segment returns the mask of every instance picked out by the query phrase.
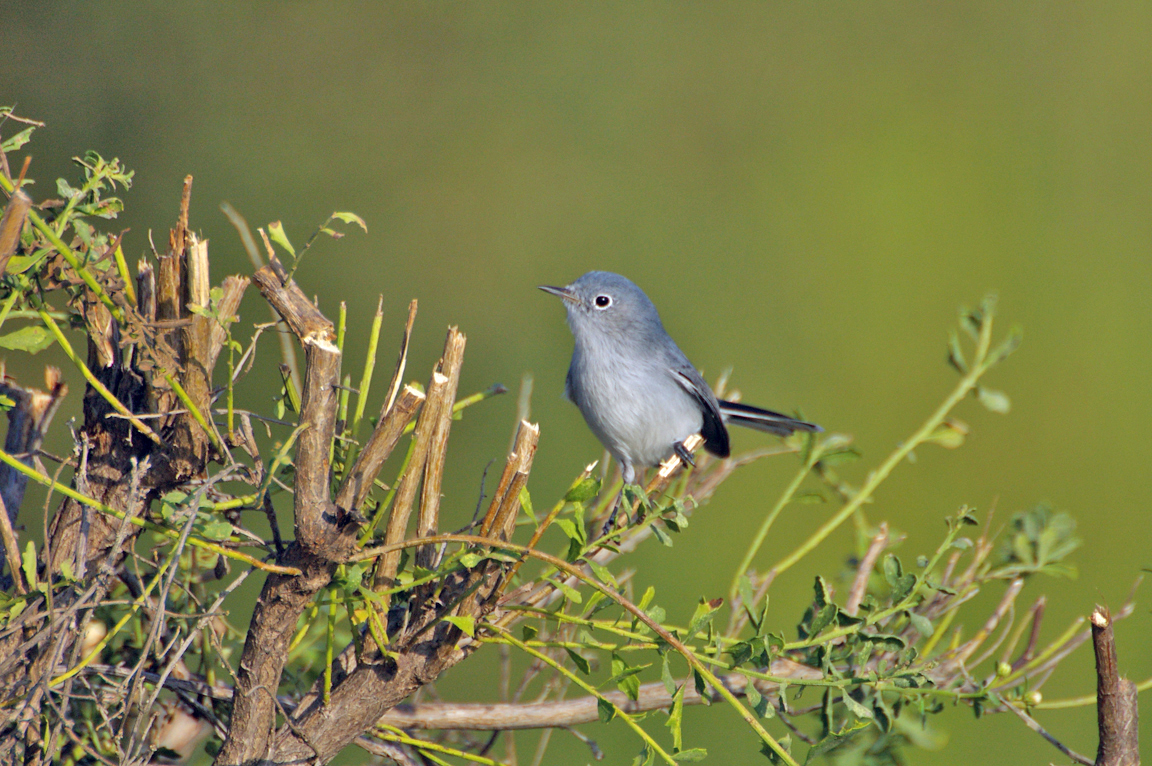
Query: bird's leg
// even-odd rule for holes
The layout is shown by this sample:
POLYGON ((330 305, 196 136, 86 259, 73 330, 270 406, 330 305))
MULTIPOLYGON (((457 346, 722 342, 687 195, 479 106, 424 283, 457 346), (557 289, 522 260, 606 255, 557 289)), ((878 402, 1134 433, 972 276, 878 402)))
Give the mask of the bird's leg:
POLYGON ((608 535, 613 527, 621 505, 623 496, 623 486, 621 492, 617 495, 611 512, 601 531, 601 537, 608 535))
POLYGON ((695 462, 691 452, 687 449, 683 443, 678 441, 673 444, 674 453, 678 456, 683 463, 685 468, 691 467, 695 467, 695 462))
POLYGON ((610 515, 601 532, 601 536, 607 535, 611 530, 618 514, 625 495, 624 487, 636 484, 636 471, 634 466, 629 461, 621 460, 621 468, 622 486, 621 491, 617 496, 610 515))

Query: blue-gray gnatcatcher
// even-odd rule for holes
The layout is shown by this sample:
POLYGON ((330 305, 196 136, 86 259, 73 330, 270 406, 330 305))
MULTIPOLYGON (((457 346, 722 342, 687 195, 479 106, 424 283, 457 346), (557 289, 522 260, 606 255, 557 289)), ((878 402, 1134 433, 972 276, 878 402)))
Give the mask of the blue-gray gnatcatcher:
POLYGON ((625 484, 636 483, 636 469, 656 465, 676 453, 686 465, 694 462, 682 441, 699 432, 707 451, 726 458, 730 453, 727 423, 735 424, 783 436, 796 431, 822 431, 819 426, 777 413, 734 402, 718 401, 712 390, 663 327, 656 308, 642 290, 624 276, 592 270, 565 287, 543 286, 539 288, 563 299, 575 342, 564 395, 577 405, 592 431, 620 464, 625 484))

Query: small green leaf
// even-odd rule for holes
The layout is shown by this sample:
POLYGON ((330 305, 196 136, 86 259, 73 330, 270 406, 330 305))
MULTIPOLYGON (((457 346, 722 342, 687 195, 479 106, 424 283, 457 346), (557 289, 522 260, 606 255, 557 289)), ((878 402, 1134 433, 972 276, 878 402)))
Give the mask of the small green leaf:
POLYGON ((747 678, 745 690, 745 694, 750 706, 755 709, 758 708, 761 703, 763 698, 759 691, 756 687, 752 678, 747 678))
POLYGON ((602 582, 610 585, 615 588, 619 588, 619 584, 611 572, 604 566, 592 560, 587 560, 586 562, 598 580, 602 582))
POLYGON ((717 610, 721 607, 725 599, 719 598, 709 600, 701 599, 697 606, 689 626, 687 636, 691 638, 704 629, 711 621, 717 610))
POLYGON ((672 703, 668 720, 665 725, 669 728, 673 739, 673 748, 678 751, 682 746, 682 732, 683 704, 685 687, 681 686, 672 696, 672 703))
POLYGON ((34 354, 52 345, 55 341, 54 335, 44 327, 39 325, 29 325, 0 337, 0 347, 34 354))
POLYGON ((679 763, 688 762, 698 762, 704 760, 707 756, 707 751, 703 748, 691 748, 693 749, 684 750, 673 754, 673 760, 679 763))
POLYGON ((472 616, 445 616, 442 621, 452 624, 471 637, 475 637, 475 618, 472 616))
POLYGON ((565 647, 565 650, 576 667, 584 675, 590 675, 591 669, 589 661, 584 657, 573 650, 565 647))
POLYGON ((940 424, 929 436, 925 437, 924 442, 936 444, 947 449, 954 449, 963 445, 969 429, 965 423, 955 419, 950 419, 940 424))
POLYGON ((587 477, 568 490, 564 498, 566 502, 582 503, 596 496, 600 489, 600 482, 598 478, 587 477))
POLYGON ((578 591, 574 588, 561 580, 554 581, 550 581, 571 601, 577 604, 582 604, 582 598, 578 591))
POLYGON ((24 146, 30 139, 31 134, 35 128, 35 125, 17 133, 0 143, 0 151, 7 153, 17 150, 24 146))
POLYGON ((639 680, 636 675, 649 666, 629 667, 625 661, 613 652, 611 663, 613 676, 608 681, 616 683, 618 689, 634 701, 638 700, 639 690, 639 680))
POLYGON ((659 542, 668 547, 673 547, 673 542, 661 523, 657 522, 652 524, 650 528, 653 534, 659 542))
POLYGON ((279 245, 294 257, 297 255, 294 247, 288 239, 280 221, 276 221, 268 224, 268 231, 270 239, 279 245))
POLYGON ((816 611, 809 626, 808 630, 809 636, 817 636, 821 631, 835 620, 839 610, 835 604, 827 604, 816 611))
POLYGON ((845 693, 842 698, 843 704, 859 719, 873 720, 873 711, 853 698, 849 694, 845 693))
POLYGON ((577 526, 571 519, 557 518, 555 522, 568 538, 582 545, 585 543, 585 534, 582 526, 577 526))
POLYGON ((1011 405, 1009 397, 1003 392, 983 387, 978 387, 976 391, 979 401, 989 410, 995 413, 1001 414, 1005 414, 1010 411, 1011 405))
POLYGON ((907 612, 912 626, 920 635, 926 638, 931 636, 934 632, 934 628, 931 621, 923 615, 913 612, 907 612))
POLYGON ((661 679, 669 696, 673 696, 676 691, 676 685, 670 670, 669 654, 664 651, 662 659, 661 679))
POLYGON ((196 528, 200 535, 206 539, 219 541, 228 539, 233 533, 233 526, 226 519, 220 518, 211 518, 197 523, 196 528))
POLYGON ((888 554, 883 561, 883 569, 885 578, 892 590, 892 598, 895 603, 904 599, 915 585, 916 577, 911 574, 904 574, 899 559, 892 554, 888 554))
POLYGON ((331 217, 346 223, 355 223, 365 232, 367 232, 366 224, 361 217, 351 212, 341 211, 331 213, 331 217))
POLYGON ((1001 345, 991 351, 989 355, 991 363, 997 363, 1001 361, 1018 349, 1022 340, 1022 329, 1017 326, 1012 328, 1007 336, 1001 345))
POLYGON ((30 589, 34 589, 37 584, 37 571, 36 550, 33 541, 29 540, 22 555, 22 570, 27 584, 30 589))
POLYGON ((599 720, 603 723, 608 723, 616 716, 616 709, 614 705, 607 700, 602 698, 598 698, 597 705, 599 720))
POLYGON ((460 560, 461 565, 468 569, 474 569, 484 558, 484 557, 474 552, 469 552, 462 555, 459 560, 460 560))
POLYGON ((522 626, 522 640, 526 642, 533 641, 539 633, 539 628, 536 626, 527 624, 522 626))
POLYGON ((649 586, 644 593, 637 605, 640 610, 645 610, 652 601, 655 594, 654 586, 649 586))
POLYGON ((58 178, 56 186, 58 195, 67 200, 79 194, 80 190, 73 188, 65 178, 58 178))
POLYGON ((885 634, 861 634, 863 638, 883 651, 899 651, 905 648, 906 644, 904 640, 898 636, 885 634))
POLYGON ((534 523, 538 524, 537 518, 534 512, 530 495, 526 486, 523 486, 519 496, 521 506, 524 511, 531 519, 534 523))
POLYGON ((951 331, 949 337, 949 352, 948 361, 956 370, 962 374, 966 374, 968 370, 964 356, 960 346, 958 335, 955 331, 951 331))

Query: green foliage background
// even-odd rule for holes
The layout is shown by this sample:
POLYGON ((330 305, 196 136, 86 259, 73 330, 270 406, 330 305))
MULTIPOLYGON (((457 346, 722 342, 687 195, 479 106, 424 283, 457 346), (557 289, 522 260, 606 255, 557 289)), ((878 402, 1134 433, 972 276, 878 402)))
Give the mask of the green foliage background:
MULTIPOLYGON (((1002 418, 973 403, 959 411, 973 431, 959 451, 923 450, 882 488, 869 517, 886 518, 911 538, 910 550, 930 549, 961 502, 1007 516, 1044 499, 1080 519, 1079 581, 1029 585, 1062 595, 1047 608, 1050 634, 1100 599, 1118 606, 1152 547, 1149 507, 1152 239, 1152 10, 1140 3, 810 4, 266 4, 244 7, 183 2, 148 5, 9 4, 0 31, 0 100, 49 125, 33 142, 34 199, 53 195, 52 179, 77 175, 66 159, 92 148, 138 171, 122 220, 128 258, 145 251, 149 227, 160 244, 176 213, 181 178, 194 174, 193 224, 211 238, 214 273, 251 270, 218 204, 227 199, 256 226, 280 218, 293 240, 303 240, 333 209, 354 210, 370 229, 319 247, 296 276, 332 316, 339 299, 349 303, 351 338, 364 336, 378 292, 385 293, 385 327, 399 331, 409 297, 421 300, 410 370, 422 376, 440 352, 444 325, 457 322, 469 336, 462 393, 533 372, 542 438, 530 489, 543 503, 601 451, 573 408, 559 398, 570 344, 560 308, 534 285, 567 282, 592 267, 624 272, 649 292, 673 335, 711 378, 733 364, 733 380, 750 402, 802 412, 831 430, 853 433, 870 466, 917 426, 955 381, 943 353, 955 306, 999 289, 1001 318, 1025 326, 1025 346, 988 383, 1012 395, 1013 412, 1002 418)), ((651 547, 636 558, 639 586, 652 584, 684 606, 726 592, 733 563, 795 462, 781 459, 738 473, 670 550, 651 547)), ((511 397, 486 404, 455 430, 445 499, 446 526, 470 517, 483 465, 506 450, 516 403, 511 397)), ((974 723, 963 709, 932 722, 950 731, 947 750, 914 755, 916 763, 1048 762, 1052 748, 1007 715, 974 723)), ((687 710, 685 738, 727 764, 760 762, 753 736, 731 717, 687 710)), ((830 546, 788 573, 772 590, 779 627, 791 630, 811 595, 812 576, 840 568, 830 546)), ((1122 669, 1137 680, 1152 674, 1146 607, 1118 628, 1122 669)), ((1092 709, 1044 713, 1043 723, 1081 752, 1095 749, 1092 709)), ((777 530, 771 558, 793 547, 827 516, 822 505, 795 508, 777 530)), ((1045 688, 1046 697, 1085 694, 1093 688, 1090 653, 1083 650, 1045 688)), ((470 663, 442 683, 446 695, 485 700, 493 679, 470 663)), ((636 744, 621 726, 590 731, 606 751, 632 754, 636 744)), ((552 763, 585 763, 588 750, 560 737, 552 763)), ((250 298, 241 312, 246 320, 265 310, 250 298)), ((753 447, 759 436, 740 433, 737 447, 753 447)), ((33 361, 60 363, 55 347, 33 361)), ((79 412, 78 379, 67 407, 79 412)))

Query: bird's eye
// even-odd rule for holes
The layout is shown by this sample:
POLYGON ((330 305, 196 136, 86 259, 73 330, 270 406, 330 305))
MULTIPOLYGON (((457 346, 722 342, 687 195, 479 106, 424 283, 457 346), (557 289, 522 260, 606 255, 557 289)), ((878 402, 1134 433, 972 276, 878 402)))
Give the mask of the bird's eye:
POLYGON ((596 307, 600 309, 604 309, 610 306, 612 302, 611 296, 601 294, 596 297, 594 302, 596 307))

